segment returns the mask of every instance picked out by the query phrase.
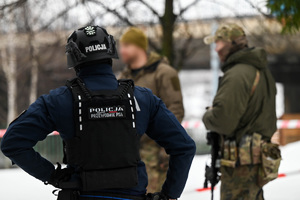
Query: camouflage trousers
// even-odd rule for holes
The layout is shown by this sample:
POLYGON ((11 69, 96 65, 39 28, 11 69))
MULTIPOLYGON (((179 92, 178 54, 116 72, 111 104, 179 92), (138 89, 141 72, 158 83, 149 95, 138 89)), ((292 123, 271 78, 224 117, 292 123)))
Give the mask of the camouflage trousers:
POLYGON ((169 160, 169 156, 166 154, 164 149, 159 146, 156 142, 151 139, 146 135, 144 135, 141 139, 141 147, 140 152, 142 161, 145 163, 148 176, 148 183, 147 192, 152 193, 161 191, 163 183, 165 181, 168 168, 169 160))
POLYGON ((262 188, 257 185, 258 173, 259 165, 243 165, 245 166, 240 166, 235 168, 227 167, 222 166, 221 169, 222 176, 221 177, 221 200, 264 200, 262 188))

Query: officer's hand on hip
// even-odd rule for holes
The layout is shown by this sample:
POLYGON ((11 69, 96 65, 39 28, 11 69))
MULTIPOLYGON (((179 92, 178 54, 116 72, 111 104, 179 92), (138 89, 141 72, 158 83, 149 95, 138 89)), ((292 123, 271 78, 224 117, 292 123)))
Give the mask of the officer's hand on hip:
POLYGON ((147 194, 147 200, 178 200, 176 199, 172 199, 167 197, 167 195, 166 195, 162 192, 158 192, 156 193, 151 194, 153 193, 151 193, 147 194))
POLYGON ((72 168, 66 168, 62 169, 60 163, 57 163, 58 166, 57 167, 51 175, 50 180, 44 183, 46 184, 50 184, 54 186, 55 187, 59 188, 60 183, 63 182, 68 181, 71 177, 74 172, 74 169, 72 168))

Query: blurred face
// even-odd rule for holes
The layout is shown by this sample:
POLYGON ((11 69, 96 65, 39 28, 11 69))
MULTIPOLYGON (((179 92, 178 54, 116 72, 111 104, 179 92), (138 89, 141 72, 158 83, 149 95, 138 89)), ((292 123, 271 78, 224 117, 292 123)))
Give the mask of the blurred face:
POLYGON ((130 66, 131 64, 131 63, 135 62, 140 54, 141 53, 139 52, 144 50, 134 44, 126 43, 121 42, 119 51, 121 56, 122 61, 126 64, 130 66))
POLYGON ((229 55, 231 46, 232 44, 229 42, 221 40, 217 40, 216 42, 216 46, 215 50, 218 54, 219 58, 220 58, 221 62, 225 62, 228 55, 229 55))

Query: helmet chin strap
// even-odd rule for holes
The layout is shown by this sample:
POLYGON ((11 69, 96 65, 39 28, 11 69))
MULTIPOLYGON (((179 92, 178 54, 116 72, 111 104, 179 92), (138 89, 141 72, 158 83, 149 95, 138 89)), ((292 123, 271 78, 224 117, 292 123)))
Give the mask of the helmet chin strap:
POLYGON ((116 42, 115 41, 112 35, 108 35, 107 38, 109 45, 109 47, 107 51, 108 54, 113 55, 115 50, 114 47, 116 42))
POLYGON ((66 45, 66 52, 70 54, 74 54, 73 55, 77 62, 78 61, 82 61, 85 57, 86 59, 86 55, 82 53, 75 42, 71 41, 66 45))
MULTIPOLYGON (((70 40, 66 46, 66 51, 68 62, 68 67, 70 68, 75 67, 77 62, 81 61, 86 58, 86 54, 85 56, 80 50, 75 42, 71 41, 70 40)), ((75 70, 76 72, 76 69, 75 70)))
POLYGON ((79 76, 80 69, 81 68, 77 66, 75 67, 74 68, 76 75, 77 76, 79 76))

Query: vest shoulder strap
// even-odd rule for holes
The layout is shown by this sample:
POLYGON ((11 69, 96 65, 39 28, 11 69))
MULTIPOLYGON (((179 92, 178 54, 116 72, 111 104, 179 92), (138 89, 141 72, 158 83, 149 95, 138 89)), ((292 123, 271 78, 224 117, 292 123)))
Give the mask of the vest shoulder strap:
POLYGON ((120 85, 122 84, 126 85, 125 84, 127 85, 128 83, 133 89, 134 87, 134 81, 131 79, 119 79, 118 81, 120 85))
POLYGON ((77 95, 79 94, 83 94, 84 97, 88 99, 91 99, 92 97, 89 90, 86 88, 84 82, 78 77, 76 77, 70 80, 67 80, 66 85, 72 92, 74 100, 75 99, 79 98, 78 97, 77 95))
POLYGON ((250 96, 254 96, 253 95, 260 80, 260 74, 259 70, 256 70, 256 76, 254 81, 253 84, 251 91, 250 96))
POLYGON ((74 100, 75 99, 79 98, 76 96, 79 94, 84 94, 84 98, 90 99, 95 96, 110 97, 117 97, 121 99, 125 97, 126 93, 129 92, 133 95, 134 87, 134 81, 130 79, 124 79, 118 80, 119 85, 117 89, 115 90, 107 90, 91 91, 87 89, 84 83, 79 77, 75 77, 75 78, 68 80, 67 79, 66 85, 72 92, 74 100))

